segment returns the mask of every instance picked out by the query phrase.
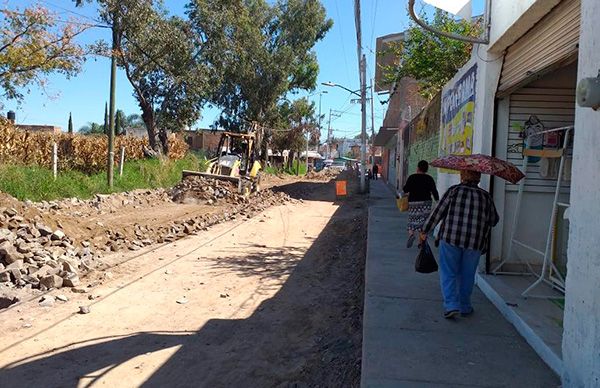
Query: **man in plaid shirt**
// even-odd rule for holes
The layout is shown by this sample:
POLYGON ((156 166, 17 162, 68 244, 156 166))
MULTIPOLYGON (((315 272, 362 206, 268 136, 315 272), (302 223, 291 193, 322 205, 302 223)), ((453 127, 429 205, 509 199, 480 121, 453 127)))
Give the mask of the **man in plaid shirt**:
POLYGON ((440 278, 445 310, 444 317, 450 319, 459 314, 467 316, 473 313, 471 298, 477 266, 481 255, 487 248, 487 239, 490 229, 498 223, 499 217, 492 199, 489 193, 478 186, 481 174, 473 171, 461 171, 461 184, 450 187, 424 224, 421 234, 421 240, 425 241, 428 234, 438 223, 442 223, 439 234, 440 242, 440 278))

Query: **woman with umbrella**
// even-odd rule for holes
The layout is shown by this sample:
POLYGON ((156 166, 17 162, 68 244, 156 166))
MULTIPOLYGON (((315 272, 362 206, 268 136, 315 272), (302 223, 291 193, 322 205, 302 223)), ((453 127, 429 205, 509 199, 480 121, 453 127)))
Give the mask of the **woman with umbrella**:
POLYGON ((461 171, 461 184, 450 187, 431 214, 421 231, 420 239, 424 242, 429 234, 437 224, 441 223, 440 236, 440 280, 444 303, 444 318, 451 319, 458 315, 467 316, 472 314, 471 296, 480 256, 487 248, 489 232, 500 220, 490 194, 479 186, 481 173, 496 175, 514 183, 525 177, 520 170, 510 163, 485 155, 452 155, 434 160, 432 166, 461 171))

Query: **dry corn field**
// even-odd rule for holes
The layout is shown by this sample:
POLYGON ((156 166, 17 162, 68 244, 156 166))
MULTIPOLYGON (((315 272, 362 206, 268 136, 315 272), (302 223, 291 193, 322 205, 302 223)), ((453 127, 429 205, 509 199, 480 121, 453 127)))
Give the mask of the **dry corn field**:
MULTIPOLYGON (((41 166, 51 168, 53 143, 57 143, 58 153, 58 169, 63 170, 76 170, 90 173, 104 169, 106 165, 107 143, 107 137, 103 135, 84 136, 79 134, 32 132, 18 130, 6 120, 0 120, 0 163, 9 163, 41 166)), ((129 136, 116 136, 115 141, 115 162, 117 164, 121 147, 125 148, 126 160, 135 160, 144 158, 143 149, 148 146, 148 139, 129 136)), ((169 157, 173 159, 180 159, 184 157, 188 149, 187 143, 179 136, 172 134, 169 138, 169 157)))

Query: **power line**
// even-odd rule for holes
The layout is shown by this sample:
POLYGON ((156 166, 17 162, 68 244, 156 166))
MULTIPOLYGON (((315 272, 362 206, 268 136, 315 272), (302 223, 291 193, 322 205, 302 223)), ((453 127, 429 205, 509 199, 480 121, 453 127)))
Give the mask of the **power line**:
POLYGON ((338 0, 335 0, 334 2, 338 19, 340 22, 339 26, 340 30, 340 34, 339 34, 345 66, 348 79, 349 80, 351 79, 348 62, 347 61, 346 52, 344 42, 343 25, 341 21, 342 20, 340 16, 338 4, 338 0))
MULTIPOLYGON (((55 22, 67 24, 72 25, 88 27, 93 28, 104 28, 111 29, 112 27, 107 25, 101 24, 94 24, 78 22, 71 20, 67 20, 56 18, 54 20, 55 22)), ((4 8, 0 8, 0 13, 9 13, 21 16, 28 16, 25 13, 12 10, 4 8)))
POLYGON ((371 36, 369 42, 371 45, 373 42, 374 35, 375 29, 375 24, 378 6, 378 0, 375 0, 375 3, 373 12, 372 25, 371 36))
POLYGON ((46 0, 41 0, 43 3, 51 7, 62 10, 62 11, 87 19, 96 23, 101 23, 101 21, 97 19, 95 19, 86 15, 72 10, 52 3, 46 0))

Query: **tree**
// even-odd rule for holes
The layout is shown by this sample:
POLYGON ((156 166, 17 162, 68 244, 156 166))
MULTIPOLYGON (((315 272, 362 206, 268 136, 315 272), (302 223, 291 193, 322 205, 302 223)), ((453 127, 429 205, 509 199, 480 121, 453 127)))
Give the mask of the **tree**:
MULTIPOLYGON (((393 45, 390 50, 395 54, 397 60, 393 65, 384 67, 384 83, 392 84, 405 77, 412 77, 419 82, 420 94, 427 99, 433 98, 442 88, 470 58, 472 44, 441 36, 423 29, 416 24, 412 24, 408 30, 403 41, 393 45)), ((462 35, 473 36, 478 35, 481 27, 477 24, 473 24, 466 20, 456 20, 447 13, 440 11, 435 13, 435 15, 430 24, 438 30, 457 33, 462 35)), ((425 22, 429 23, 428 17, 424 14, 420 16, 425 22)))
POLYGON ((24 98, 24 93, 29 85, 34 85, 43 90, 47 83, 47 76, 55 72, 62 73, 68 78, 78 73, 84 60, 84 50, 75 42, 75 38, 89 27, 80 24, 64 23, 60 24, 55 15, 43 7, 36 5, 22 10, 0 10, 0 73, 0 97, 20 101, 24 98))
POLYGON ((109 121, 108 104, 109 103, 105 102, 104 120, 103 127, 103 132, 106 134, 110 133, 109 132, 109 121))
MULTIPOLYGON (((202 46, 186 21, 177 17, 169 17, 159 1, 145 0, 97 0, 101 19, 107 23, 117 27, 116 34, 117 38, 116 53, 119 67, 124 70, 126 76, 133 88, 133 93, 142 111, 142 119, 146 127, 151 148, 158 153, 168 154, 167 132, 178 131, 190 125, 200 117, 200 110, 208 97, 207 89, 214 83, 208 80, 209 69, 198 59, 202 46)), ((104 41, 96 46, 96 51, 108 55, 113 54, 104 41)), ((79 4, 84 0, 75 0, 79 4)))
POLYGON ((293 154, 305 149, 306 147, 306 136, 309 135, 310 141, 314 144, 318 144, 320 135, 318 123, 318 118, 315 112, 315 103, 310 101, 306 97, 292 101, 286 101, 278 106, 278 117, 276 124, 280 129, 273 134, 273 144, 274 148, 280 151, 291 150, 292 154, 289 160, 293 159, 293 154))
POLYGON ((73 126, 72 115, 70 112, 69 116, 68 125, 68 132, 69 134, 73 134, 73 126))
POLYGON ((103 134, 105 133, 104 126, 100 124, 94 122, 90 122, 80 128, 79 128, 78 132, 85 135, 96 135, 103 134))
POLYGON ((316 56, 312 50, 315 44, 323 38, 332 25, 332 21, 326 17, 326 11, 319 0, 280 0, 271 5, 266 0, 194 0, 186 7, 193 27, 203 43, 203 59, 223 77, 211 99, 212 103, 223 110, 216 124, 230 130, 239 130, 247 123, 253 121, 268 125, 277 121, 279 116, 278 101, 289 93, 303 89, 314 89, 319 68, 316 56))
POLYGON ((124 114, 121 110, 117 110, 115 116, 115 135, 123 135, 124 133, 122 120, 124 116, 124 114))

